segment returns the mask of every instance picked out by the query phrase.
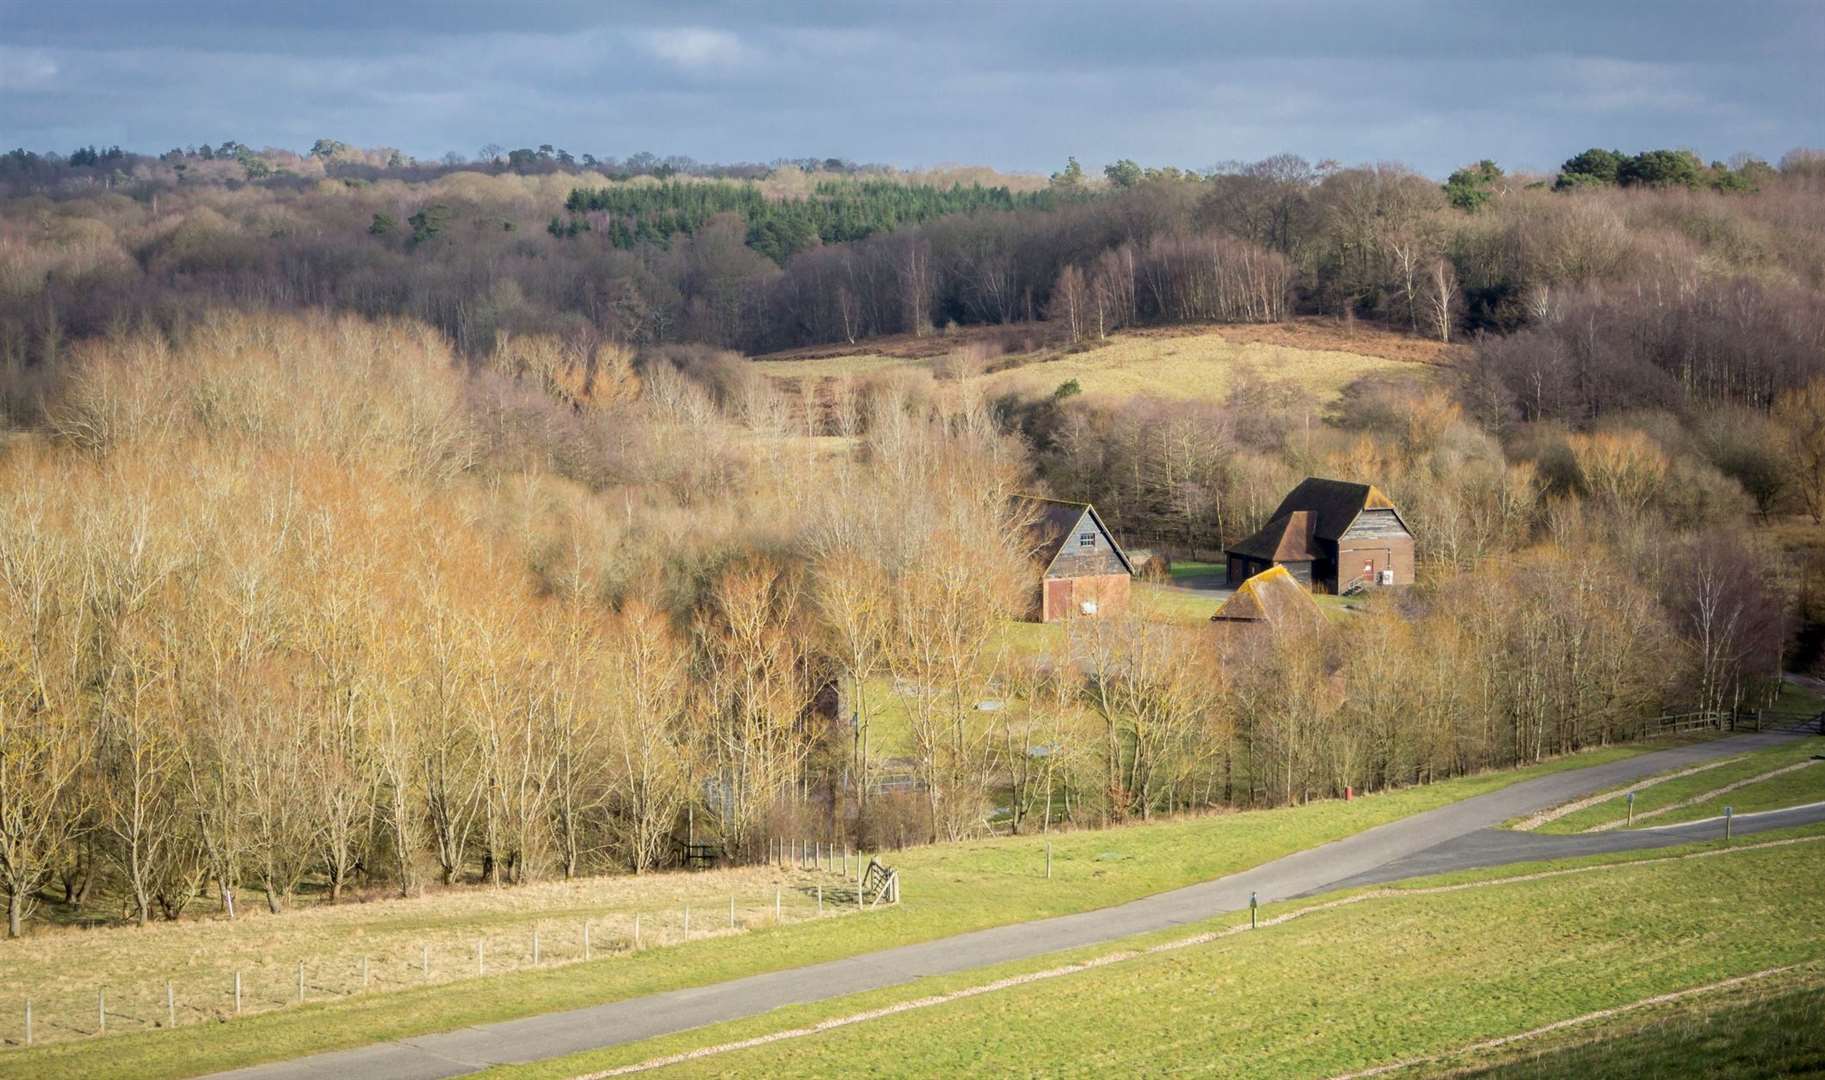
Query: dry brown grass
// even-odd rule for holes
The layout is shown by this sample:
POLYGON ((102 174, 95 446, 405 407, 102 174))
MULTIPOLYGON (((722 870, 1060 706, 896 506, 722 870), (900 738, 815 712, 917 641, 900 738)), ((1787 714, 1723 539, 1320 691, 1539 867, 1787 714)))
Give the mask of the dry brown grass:
POLYGON ((299 964, 304 964, 307 1001, 361 992, 363 959, 367 961, 369 995, 477 977, 476 942, 482 940, 485 971, 491 975, 531 965, 534 930, 538 930, 541 965, 575 962, 583 957, 583 926, 589 923, 591 956, 600 958, 632 949, 636 914, 643 948, 675 944, 684 938, 684 908, 689 905, 692 939, 773 925, 776 890, 785 923, 817 917, 817 886, 824 887, 829 917, 853 912, 854 892, 842 873, 759 866, 686 873, 600 877, 546 882, 508 889, 455 889, 413 898, 313 906, 270 916, 253 893, 242 897, 242 913, 235 922, 216 916, 138 927, 44 931, 0 946, 0 985, 6 988, 0 1032, 9 1040, 19 1038, 24 999, 32 1000, 36 1043, 91 1035, 97 1028, 98 993, 105 992, 109 1032, 143 1030, 166 1023, 165 981, 173 983, 180 1026, 233 1015, 233 975, 242 973, 242 1013, 265 1011, 296 1003, 299 964), (730 930, 730 897, 734 897, 736 929, 730 930))
MULTIPOLYGON (((1144 396, 1168 400, 1221 401, 1246 371, 1268 379, 1290 382, 1328 402, 1356 379, 1376 373, 1421 370, 1444 363, 1450 350, 1438 343, 1378 330, 1348 330, 1326 321, 1307 320, 1276 325, 1154 328, 1121 333, 1098 346, 1075 353, 1044 349, 990 360, 991 366, 1002 368, 983 377, 983 393, 1045 396, 1067 381, 1076 380, 1087 399, 1108 401, 1144 396)), ((990 335, 972 331, 948 336, 885 338, 842 349, 801 350, 758 359, 767 375, 788 381, 876 375, 898 371, 929 371, 959 347, 986 345, 990 335)))

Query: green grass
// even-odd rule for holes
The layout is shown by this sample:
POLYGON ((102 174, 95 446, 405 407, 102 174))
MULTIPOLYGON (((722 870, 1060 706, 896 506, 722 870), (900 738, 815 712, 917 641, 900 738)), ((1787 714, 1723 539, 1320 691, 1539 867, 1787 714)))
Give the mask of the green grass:
MULTIPOLYGON (((1749 785, 1654 818, 1646 826, 1667 825, 1721 816, 1728 805, 1735 814, 1747 814, 1825 801, 1825 762, 1818 762, 1801 769, 1749 785)), ((1825 752, 1825 745, 1815 745, 1814 751, 1825 752)))
POLYGON ((1825 697, 1804 687, 1789 683, 1784 683, 1772 709, 1785 713, 1805 713, 1816 714, 1821 711, 1825 711, 1825 697))
MULTIPOLYGON (((461 984, 331 1001, 222 1023, 184 1025, 174 1030, 112 1036, 0 1054, 0 1077, 174 1077, 706 984, 1009 923, 1099 908, 1228 873, 1538 775, 1626 758, 1641 749, 1610 748, 1512 771, 1479 775, 1342 802, 1321 802, 1295 808, 1216 815, 1114 829, 1053 834, 1053 880, 1043 879, 1044 838, 1027 836, 909 849, 889 857, 904 875, 906 902, 896 909, 666 947, 587 963, 472 980, 461 984)), ((0 958, 0 985, 19 985, 0 958)))
MULTIPOLYGON (((1825 739, 1811 738, 1744 754, 1741 759, 1657 783, 1635 792, 1634 810, 1640 828, 1702 818, 1711 814, 1676 811, 1641 820, 1646 814, 1809 758, 1825 749, 1825 739)), ((1554 834, 1580 833, 1599 826, 1627 820, 1626 796, 1619 791, 1615 796, 1541 825, 1537 831, 1554 834)), ((1723 801, 1732 801, 1745 788, 1729 794, 1723 801)))
POLYGON ((1223 575, 1227 573, 1225 564, 1190 560, 1175 560, 1170 571, 1171 578, 1175 580, 1223 575))
POLYGON ((1587 1080, 1634 1080, 1638 1078, 1702 1074, 1711 1080, 1741 1080, 1777 1076, 1813 1076, 1825 1074, 1825 971, 1812 969, 1688 999, 1525 1042, 1519 1046, 1440 1063, 1425 1069, 1399 1072, 1397 1076, 1430 1075, 1492 1077, 1504 1080, 1546 1080, 1572 1076, 1587 1080))
MULTIPOLYGON (((1669 852, 1642 853, 1587 872, 1530 881, 1540 866, 1452 874, 1451 882, 1495 882, 1487 887, 1427 895, 1427 881, 1275 926, 742 1051, 713 1056, 665 1070, 666 1075, 879 1075, 1124 1074, 1206 1070, 1219 1061, 1226 1075, 1318 1076, 1435 1054, 1666 993, 1778 966, 1825 961, 1825 942, 1816 931, 1825 899, 1812 885, 1825 873, 1825 843, 1811 843, 1669 862, 1669 852)), ((755 1036, 1113 953, 1106 945, 818 1004, 490 1075, 554 1078, 755 1036)), ((1122 943, 1124 951, 1238 925, 1234 915, 1122 943)), ((1263 918, 1318 903, 1307 900, 1269 906, 1263 918)), ((1556 865, 1601 866, 1601 859, 1556 865)))

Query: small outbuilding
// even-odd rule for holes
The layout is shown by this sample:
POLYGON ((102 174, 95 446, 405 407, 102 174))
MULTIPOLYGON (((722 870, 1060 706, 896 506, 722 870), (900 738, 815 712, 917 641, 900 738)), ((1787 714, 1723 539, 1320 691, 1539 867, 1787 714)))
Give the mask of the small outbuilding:
POLYGON ((1306 586, 1296 579, 1286 567, 1275 566, 1249 578, 1218 609, 1210 620, 1225 638, 1234 641, 1244 641, 1266 634, 1291 633, 1313 633, 1323 628, 1327 619, 1306 586))
POLYGON ((1017 510, 1027 519, 1035 559, 1043 567, 1033 609, 1041 622, 1051 622, 1070 617, 1093 616, 1116 613, 1128 607, 1134 566, 1091 504, 1021 496, 1017 510))
POLYGON ((1415 539, 1391 501, 1375 486, 1321 478, 1307 478, 1288 494, 1262 529, 1226 550, 1228 583, 1238 586, 1272 567, 1283 567, 1293 579, 1312 590, 1342 595, 1370 588, 1409 585, 1415 580, 1415 539))

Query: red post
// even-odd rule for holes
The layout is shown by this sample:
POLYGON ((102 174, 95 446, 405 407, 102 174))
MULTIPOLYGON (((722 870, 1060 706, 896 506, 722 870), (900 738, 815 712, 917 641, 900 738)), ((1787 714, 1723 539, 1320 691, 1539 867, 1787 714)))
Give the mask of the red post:
POLYGON ((1346 801, 1353 801, 1353 786, 1346 786, 1345 793, 1346 801))

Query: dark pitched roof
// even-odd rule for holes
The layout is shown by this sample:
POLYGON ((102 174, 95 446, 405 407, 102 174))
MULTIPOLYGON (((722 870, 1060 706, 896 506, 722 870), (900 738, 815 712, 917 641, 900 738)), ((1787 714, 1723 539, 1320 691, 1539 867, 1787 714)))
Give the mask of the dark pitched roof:
POLYGON ((1210 621, 1221 623, 1264 623, 1275 629, 1305 630, 1324 626, 1325 616, 1310 593, 1283 566, 1275 566, 1248 579, 1218 609, 1210 621))
POLYGON ((1273 562, 1296 562, 1313 560, 1316 556, 1312 543, 1314 516, 1308 511, 1296 510, 1274 518, 1258 532, 1227 549, 1231 553, 1238 554, 1273 562))
POLYGON ((1328 541, 1337 541, 1364 509, 1395 509, 1391 501, 1376 486, 1322 478, 1308 477, 1283 499, 1270 521, 1297 511, 1309 512, 1314 518, 1312 535, 1328 541))
POLYGON ((1015 495, 1016 512, 1032 518, 1027 527, 1032 538, 1032 554, 1049 566, 1059 553, 1086 512, 1090 515, 1095 525, 1107 540, 1125 569, 1132 574, 1133 565, 1112 532, 1102 521, 1092 505, 1086 502, 1074 502, 1034 496, 1015 495))

